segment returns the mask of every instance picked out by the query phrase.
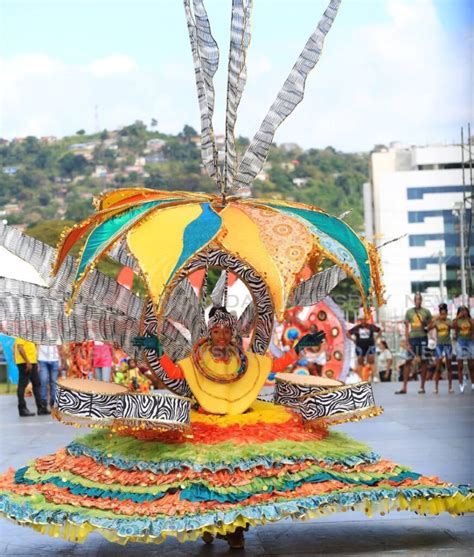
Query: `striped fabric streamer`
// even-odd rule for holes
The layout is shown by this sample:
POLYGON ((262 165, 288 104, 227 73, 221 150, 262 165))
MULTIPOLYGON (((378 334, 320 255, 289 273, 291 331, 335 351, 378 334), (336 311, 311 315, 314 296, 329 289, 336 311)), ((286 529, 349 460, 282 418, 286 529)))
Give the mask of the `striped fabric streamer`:
POLYGON ((338 10, 341 0, 331 0, 316 29, 310 37, 281 89, 249 146, 239 166, 235 186, 241 188, 249 185, 262 168, 267 156, 276 131, 279 126, 293 111, 298 104, 303 100, 306 80, 309 73, 315 66, 319 60, 322 51, 324 40, 332 25, 338 10))
POLYGON ((245 87, 247 77, 246 56, 251 37, 250 28, 250 18, 252 6, 252 0, 232 0, 232 13, 230 37, 230 44, 228 66, 227 107, 226 113, 225 144, 224 191, 230 190, 233 186, 237 168, 237 158, 234 133, 238 107, 245 87))
POLYGON ((335 265, 313 276, 309 279, 299 284, 294 290, 291 302, 287 305, 290 307, 297 306, 310 306, 315 304, 322 300, 343 280, 347 277, 346 271, 335 265))
POLYGON ((193 0, 193 8, 189 0, 184 0, 184 4, 190 41, 195 69, 195 76, 201 119, 201 153, 203 162, 210 176, 220 185, 222 181, 218 164, 218 155, 215 142, 212 120, 214 109, 214 93, 213 78, 217 70, 219 61, 219 50, 217 44, 212 35, 207 14, 202 0, 193 0))

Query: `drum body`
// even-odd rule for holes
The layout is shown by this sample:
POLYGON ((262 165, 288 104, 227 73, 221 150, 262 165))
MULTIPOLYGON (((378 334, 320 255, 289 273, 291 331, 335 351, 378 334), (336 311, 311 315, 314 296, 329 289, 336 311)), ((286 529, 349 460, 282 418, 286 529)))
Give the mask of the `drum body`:
POLYGON ((166 392, 149 394, 145 393, 132 393, 124 386, 106 382, 69 378, 58 380, 55 407, 53 411, 53 416, 60 421, 70 424, 97 427, 110 427, 121 431, 142 429, 153 430, 161 430, 172 429, 183 431, 189 428, 190 422, 191 399, 171 394, 166 392))
POLYGON ((350 419, 368 417, 365 414, 371 410, 375 410, 375 402, 371 385, 366 382, 344 386, 319 392, 302 400, 298 409, 301 415, 305 421, 310 422, 322 419, 330 423, 337 423, 350 419))
POLYGON ((324 377, 320 377, 290 373, 280 373, 276 375, 274 399, 275 403, 295 408, 299 408, 301 400, 307 397, 329 389, 340 387, 344 385, 342 382, 324 377))
POLYGON ((298 412, 307 423, 319 424, 323 422, 327 424, 333 424, 356 420, 381 414, 383 409, 376 407, 371 384, 364 382, 351 385, 346 385, 338 381, 322 377, 313 377, 295 376, 291 374, 277 374, 274 398, 275 403, 287 406, 298 412))
POLYGON ((98 424, 111 425, 116 416, 118 400, 119 395, 128 392, 125 387, 113 383, 75 378, 66 378, 57 380, 56 398, 54 412, 55 417, 66 423, 76 423, 84 425, 93 425, 98 424))
POLYGON ((164 428, 177 429, 187 429, 190 425, 190 420, 191 400, 188 398, 171 394, 168 392, 147 394, 143 393, 132 393, 128 393, 119 397, 117 413, 117 421, 123 425, 140 427, 147 429, 164 428))

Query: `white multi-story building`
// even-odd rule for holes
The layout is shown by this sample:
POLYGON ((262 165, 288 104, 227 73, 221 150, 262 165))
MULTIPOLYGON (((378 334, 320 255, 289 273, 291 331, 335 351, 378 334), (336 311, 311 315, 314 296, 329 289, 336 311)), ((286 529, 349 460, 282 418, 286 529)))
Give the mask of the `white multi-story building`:
MULTIPOLYGON (((470 195, 470 184, 463 185, 462 154, 460 145, 409 147, 394 143, 388 148, 377 148, 371 154, 371 182, 365 185, 364 194, 366 229, 366 235, 378 245, 403 235, 401 239, 382 248, 381 253, 388 304, 381 312, 381 318, 392 319, 402 318, 415 291, 425 292, 432 297, 429 305, 433 306, 447 296, 446 289, 440 293, 440 277, 447 288, 459 284, 460 252, 459 220, 453 212, 455 205, 463 200, 463 195, 470 195)), ((474 265, 474 248, 470 247, 470 260, 474 265)), ((464 178, 469 182, 469 169, 464 178)))

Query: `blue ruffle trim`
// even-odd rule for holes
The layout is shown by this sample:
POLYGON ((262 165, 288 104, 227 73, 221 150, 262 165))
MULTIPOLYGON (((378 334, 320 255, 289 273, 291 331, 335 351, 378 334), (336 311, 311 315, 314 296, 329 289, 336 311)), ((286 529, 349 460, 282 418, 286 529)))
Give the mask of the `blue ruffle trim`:
POLYGON ((372 464, 380 461, 380 456, 373 452, 354 455, 338 459, 329 457, 320 457, 311 453, 300 457, 284 457, 278 456, 278 460, 270 456, 264 456, 245 459, 241 458, 231 462, 221 461, 210 462, 203 464, 190 460, 168 460, 144 461, 125 458, 113 455, 108 456, 102 451, 75 441, 68 445, 66 449, 69 454, 76 456, 88 456, 92 458, 98 463, 107 467, 113 466, 123 470, 143 470, 158 473, 168 473, 185 469, 191 469, 197 472, 208 470, 215 472, 222 470, 227 470, 231 472, 238 470, 246 471, 261 466, 268 469, 277 466, 288 465, 306 461, 323 462, 330 466, 336 464, 346 467, 352 467, 364 464, 372 464))
POLYGON ((459 486, 435 487, 418 487, 335 493, 238 508, 224 512, 218 511, 192 515, 150 518, 125 517, 109 518, 91 515, 91 509, 85 509, 87 514, 82 514, 80 510, 73 511, 41 509, 41 502, 36 508, 26 501, 21 504, 15 502, 6 494, 0 494, 0 513, 21 523, 47 524, 51 523, 62 525, 67 521, 80 526, 88 521, 93 527, 112 530, 123 537, 159 536, 164 533, 188 532, 212 525, 218 526, 234 523, 239 517, 260 522, 275 521, 291 516, 296 519, 303 519, 308 510, 314 510, 327 505, 335 505, 348 508, 367 501, 376 502, 386 499, 395 500, 400 494, 407 500, 420 497, 427 499, 454 496, 458 493, 467 497, 470 493, 469 486, 459 486))

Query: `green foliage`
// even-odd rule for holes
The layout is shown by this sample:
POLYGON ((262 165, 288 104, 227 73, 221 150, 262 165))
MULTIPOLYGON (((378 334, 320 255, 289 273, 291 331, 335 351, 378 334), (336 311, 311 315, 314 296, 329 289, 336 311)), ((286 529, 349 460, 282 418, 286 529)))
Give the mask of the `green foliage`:
MULTIPOLYGON (((152 118, 148 129, 142 121, 138 121, 117 131, 104 130, 96 134, 87 134, 82 128, 74 135, 59 139, 52 143, 30 136, 21 141, 13 141, 0 145, 0 206, 13 203, 19 205, 21 212, 5 215, 10 224, 29 224, 28 232, 54 246, 62 229, 67 223, 80 221, 93 214, 92 197, 105 190, 131 187, 216 193, 216 185, 202 169, 200 151, 193 141, 198 132, 187 124, 177 136, 168 135, 158 131, 158 119, 152 118), (158 150, 146 143, 152 139, 162 139, 166 144, 158 150), (128 166, 142 165, 143 171, 128 172, 128 166), (97 166, 104 167, 106 176, 94 172, 97 166), (15 168, 14 172, 7 174, 1 171, 5 167, 15 168)), ((293 200, 317 206, 336 216, 348 210, 352 212, 344 219, 359 233, 363 223, 362 184, 368 180, 368 155, 341 153, 332 148, 303 150, 296 145, 272 146, 264 170, 269 177, 265 181, 256 180, 252 185, 253 197, 293 200)), ((358 307, 360 299, 355 286, 349 281, 344 281, 334 292, 344 309, 351 311, 358 307)), ((115 278, 120 266, 111 260, 105 259, 100 268, 115 278)), ((242 155, 249 143, 248 138, 238 137, 236 143, 238 152, 242 155)), ((133 286, 135 291, 144 292, 145 287, 138 278, 133 286)), ((217 278, 212 275, 211 282, 217 278)))
POLYGON ((59 169, 61 173, 61 176, 70 177, 76 175, 83 174, 89 166, 87 159, 81 154, 76 155, 72 153, 68 153, 61 157, 58 162, 59 164, 59 169))
POLYGON ((61 234, 65 228, 73 225, 73 221, 61 220, 50 220, 48 221, 42 222, 32 225, 26 229, 26 233, 44 243, 54 247, 58 244, 61 234))

